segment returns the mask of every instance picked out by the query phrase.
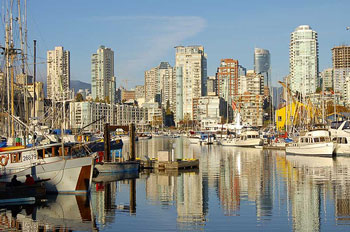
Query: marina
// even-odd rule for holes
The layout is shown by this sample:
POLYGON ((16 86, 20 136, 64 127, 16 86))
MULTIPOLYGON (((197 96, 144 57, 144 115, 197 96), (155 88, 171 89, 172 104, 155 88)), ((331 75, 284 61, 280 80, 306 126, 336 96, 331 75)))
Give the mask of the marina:
POLYGON ((255 0, 244 8, 243 3, 198 1, 178 1, 186 4, 156 0, 133 4, 126 1, 107 1, 102 4, 63 0, 55 2, 18 0, 3 0, 0 4, 0 162, 0 231, 259 231, 350 231, 350 45, 345 44, 348 39, 338 29, 339 19, 347 13, 335 3, 307 4, 290 3, 293 7, 277 3, 270 6, 255 0), (282 22, 292 14, 284 9, 297 9, 306 24, 309 16, 315 25, 302 24, 290 29, 292 20, 282 22), (247 63, 248 52, 242 48, 254 50, 253 62, 247 63), (234 19, 225 11, 235 8, 240 9, 234 19), (323 55, 326 47, 329 61, 319 59, 319 50, 323 55), (289 34, 289 47, 278 43, 289 34), (325 23, 322 15, 333 16, 333 5, 338 17, 329 17, 325 23), (329 65, 331 56, 332 66, 320 71, 323 65, 329 65), (277 28, 272 18, 282 20, 277 28), (252 13, 247 21, 246 14, 248 7, 252 13), (289 71, 285 62, 289 54, 289 71), (318 32, 323 41, 320 49, 318 32), (314 6, 306 15, 302 8, 309 9, 314 6), (342 45, 329 47, 344 40, 342 45), (181 45, 190 42, 195 45, 181 45))
MULTIPOLYGON (((185 137, 175 138, 164 138, 160 137, 136 142, 136 158, 144 159, 147 154, 156 154, 160 151, 174 148, 175 157, 179 159, 199 159, 199 169, 182 170, 144 170, 138 175, 112 178, 94 180, 89 198, 82 196, 59 195, 55 197, 49 196, 48 201, 41 205, 32 204, 13 207, 3 208, 0 214, 2 230, 16 227, 24 229, 24 225, 32 231, 38 231, 42 228, 52 229, 88 231, 113 231, 117 228, 128 230, 149 230, 158 231, 171 230, 194 231, 203 230, 216 231, 219 226, 221 230, 231 230, 233 226, 238 229, 271 231, 292 230, 322 231, 326 230, 337 231, 347 231, 350 226, 349 204, 350 200, 350 157, 326 158, 328 157, 286 156, 284 151, 209 145, 190 144, 185 137)), ((128 153, 128 145, 123 151, 124 155, 128 153)))

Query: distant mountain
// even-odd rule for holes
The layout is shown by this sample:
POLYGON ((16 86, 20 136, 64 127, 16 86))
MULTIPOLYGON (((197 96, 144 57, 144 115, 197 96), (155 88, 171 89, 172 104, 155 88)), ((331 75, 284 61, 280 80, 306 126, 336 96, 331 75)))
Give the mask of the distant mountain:
POLYGON ((91 93, 91 84, 89 83, 84 82, 77 80, 71 80, 70 82, 70 86, 72 90, 73 88, 76 93, 79 89, 89 89, 91 93))

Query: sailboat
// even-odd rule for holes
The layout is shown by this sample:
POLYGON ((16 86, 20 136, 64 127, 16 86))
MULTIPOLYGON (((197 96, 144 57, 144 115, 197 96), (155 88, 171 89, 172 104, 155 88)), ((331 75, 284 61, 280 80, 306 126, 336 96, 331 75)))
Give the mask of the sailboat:
MULTIPOLYGON (((26 174, 31 175, 37 181, 45 181, 47 192, 64 193, 85 193, 89 191, 91 185, 94 157, 90 151, 72 146, 67 146, 63 141, 63 134, 61 138, 62 143, 57 143, 42 145, 36 144, 36 138, 38 134, 37 129, 34 124, 33 128, 20 121, 15 115, 15 108, 14 96, 15 84, 14 77, 16 56, 21 55, 22 66, 21 70, 21 74, 26 75, 27 43, 23 40, 23 30, 27 33, 26 24, 26 0, 23 8, 21 1, 17 1, 17 8, 14 7, 14 1, 12 0, 7 5, 4 15, 8 16, 5 21, 6 37, 5 47, 2 47, 6 61, 5 69, 7 84, 6 83, 7 106, 6 110, 4 108, 3 118, 7 117, 7 147, 0 149, 0 182, 10 182, 12 178, 16 175, 18 180, 24 182, 26 174), (8 141, 12 141, 16 138, 15 123, 17 128, 23 128, 22 131, 32 134, 32 144, 29 146, 24 138, 24 144, 13 144, 8 141), (17 50, 15 43, 13 28, 15 28, 13 23, 18 23, 21 48, 17 50), (25 24, 25 29, 23 29, 22 22, 23 16, 21 12, 25 12, 24 18, 25 24), (18 13, 16 20, 13 12, 18 13)), ((34 106, 34 117, 35 119, 36 88, 35 90, 36 60, 36 43, 34 40, 34 94, 33 98, 34 106)), ((29 109, 26 98, 28 93, 27 77, 25 77, 25 82, 22 87, 25 101, 24 104, 28 116, 29 109)), ((27 117, 27 124, 29 121, 29 117, 27 117)), ((65 115, 61 118, 65 119, 65 115)))

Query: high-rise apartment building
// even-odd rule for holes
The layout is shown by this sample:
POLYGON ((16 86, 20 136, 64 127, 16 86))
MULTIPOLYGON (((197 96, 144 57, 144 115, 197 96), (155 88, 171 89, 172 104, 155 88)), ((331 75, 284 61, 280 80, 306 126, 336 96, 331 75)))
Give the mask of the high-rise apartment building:
POLYGON ((326 90, 333 89, 333 69, 331 68, 329 68, 324 70, 320 73, 321 79, 322 77, 322 83, 325 91, 326 90))
POLYGON ((318 72, 319 68, 318 63, 318 39, 317 32, 311 29, 311 27, 307 25, 301 25, 295 29, 295 31, 291 33, 290 48, 290 87, 293 92, 298 92, 305 96, 305 95, 315 93, 316 89, 319 85, 319 79, 318 72))
POLYGON ((212 94, 216 95, 217 91, 217 81, 216 76, 208 76, 207 81, 207 95, 214 95, 212 94))
POLYGON ((193 100, 205 96, 207 92, 206 88, 207 82, 207 56, 204 51, 204 46, 175 46, 176 52, 176 62, 175 66, 176 78, 176 121, 178 122, 182 120, 193 120, 193 100))
POLYGON ((47 95, 49 99, 54 99, 58 100, 67 99, 70 97, 69 91, 70 87, 70 52, 64 49, 63 47, 59 46, 52 50, 47 51, 47 95))
POLYGON ((264 95, 264 75, 255 73, 254 70, 248 70, 246 75, 244 76, 240 76, 239 79, 238 84, 239 82, 239 89, 238 94, 241 95, 247 94, 256 95, 264 95))
POLYGON ((217 79, 217 94, 228 102, 234 98, 232 97, 238 94, 239 94, 239 69, 238 60, 228 59, 221 59, 220 65, 217 69, 216 77, 217 79))
POLYGON ((255 48, 254 51, 254 70, 256 74, 260 74, 264 76, 264 86, 268 86, 270 82, 271 78, 271 74, 270 57, 270 53, 268 50, 260 48, 255 48))
POLYGON ((136 99, 145 98, 145 86, 143 85, 136 85, 135 88, 135 97, 136 99))
POLYGON ((175 77, 174 68, 167 62, 161 62, 159 66, 153 68, 145 72, 145 102, 158 101, 159 98, 163 107, 166 107, 168 100, 171 108, 174 112, 175 108, 176 88, 175 83, 175 77))
POLYGON ((345 96, 345 81, 347 77, 350 73, 350 46, 348 46, 342 45, 344 46, 339 46, 332 48, 332 54, 333 72, 333 76, 334 92, 340 93, 342 95, 340 96, 345 96))
POLYGON ((100 46, 96 53, 91 55, 91 66, 92 88, 92 96, 94 100, 98 99, 99 100, 104 100, 108 102, 115 103, 116 99, 116 79, 114 75, 114 53, 112 49, 104 46, 100 46))

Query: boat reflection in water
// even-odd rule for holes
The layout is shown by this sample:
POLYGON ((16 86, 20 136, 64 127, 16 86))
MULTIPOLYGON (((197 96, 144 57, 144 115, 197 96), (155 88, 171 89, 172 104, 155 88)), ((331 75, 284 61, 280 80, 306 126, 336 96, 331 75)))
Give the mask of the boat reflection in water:
POLYGON ((39 205, 35 204, 31 205, 19 205, 7 206, 6 208, 2 208, 2 212, 0 214, 0 230, 37 231, 59 231, 70 230, 89 231, 93 230, 93 223, 89 200, 85 195, 57 195, 55 196, 49 196, 48 201, 39 205))
POLYGON ((137 142, 137 156, 155 158, 158 150, 169 150, 174 148, 176 158, 200 158, 200 169, 181 171, 144 171, 136 176, 103 176, 94 179, 90 200, 81 196, 59 195, 42 206, 32 207, 9 208, 1 214, 1 225, 4 230, 16 226, 28 231, 48 230, 62 228, 69 230, 90 230, 109 231, 122 230, 151 231, 187 230, 191 231, 204 230, 215 231, 219 230, 276 231, 348 231, 350 227, 350 157, 328 158, 300 156, 286 156, 284 151, 271 151, 252 148, 240 148, 216 146, 204 146, 189 144, 185 139, 153 138, 154 139, 137 142))

